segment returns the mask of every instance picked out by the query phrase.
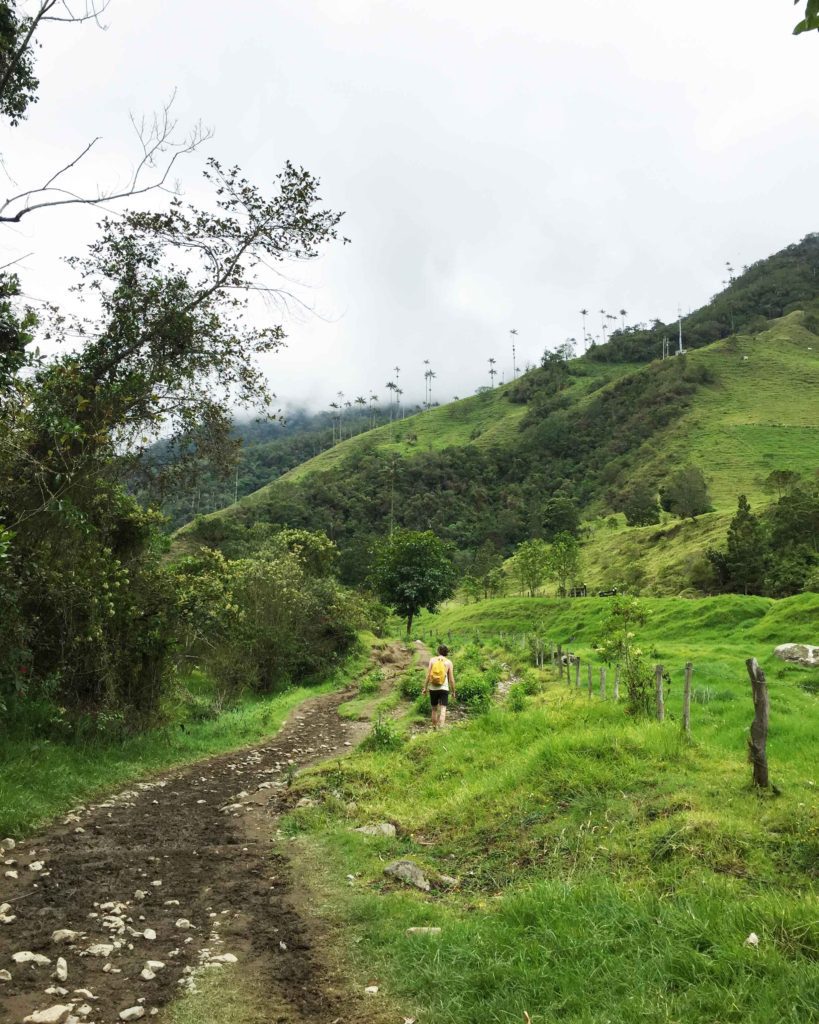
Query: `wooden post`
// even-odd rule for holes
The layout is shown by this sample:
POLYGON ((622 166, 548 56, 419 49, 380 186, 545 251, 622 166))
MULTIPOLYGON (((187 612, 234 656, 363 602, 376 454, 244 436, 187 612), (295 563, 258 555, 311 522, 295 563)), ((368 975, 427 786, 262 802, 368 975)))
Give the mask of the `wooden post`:
POLYGON ((606 699, 606 668, 603 666, 601 666, 600 673, 600 698, 604 700, 606 699))
POLYGON ((693 663, 687 662, 685 668, 683 702, 682 723, 682 730, 686 735, 690 735, 690 715, 691 693, 691 684, 693 669, 693 663))
POLYGON ((763 670, 759 666, 755 658, 750 658, 745 662, 750 677, 755 711, 755 716, 750 728, 749 749, 749 758, 753 766, 753 785, 762 788, 767 788, 769 784, 766 748, 769 714, 769 701, 766 680, 763 670))
POLYGON ((620 678, 621 670, 619 664, 615 668, 615 674, 614 683, 613 698, 615 701, 619 701, 619 690, 620 678))
POLYGON ((593 686, 592 665, 590 661, 587 666, 588 682, 588 695, 591 700, 593 690, 593 686))
POLYGON ((575 689, 579 689, 580 685, 580 673, 581 669, 580 658, 578 657, 576 661, 575 668, 575 689))
POLYGON ((663 666, 658 664, 655 668, 656 696, 656 710, 657 720, 661 722, 664 721, 665 713, 665 709, 663 689, 663 666))

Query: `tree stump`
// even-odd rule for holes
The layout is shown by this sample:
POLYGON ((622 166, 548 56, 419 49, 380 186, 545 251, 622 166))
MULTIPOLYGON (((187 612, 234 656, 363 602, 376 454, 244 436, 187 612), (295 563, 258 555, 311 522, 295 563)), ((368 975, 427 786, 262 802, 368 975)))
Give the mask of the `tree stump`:
POLYGON ((769 784, 766 748, 769 714, 769 699, 765 675, 754 657, 746 660, 746 665, 751 681, 755 715, 750 728, 749 749, 749 759, 753 766, 753 785, 762 788, 767 788, 769 784))

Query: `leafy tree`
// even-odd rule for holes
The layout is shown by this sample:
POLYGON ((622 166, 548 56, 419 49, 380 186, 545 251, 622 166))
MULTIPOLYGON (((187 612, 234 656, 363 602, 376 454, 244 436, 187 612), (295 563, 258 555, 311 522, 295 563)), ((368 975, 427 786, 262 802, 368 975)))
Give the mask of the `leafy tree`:
POLYGON ((704 475, 699 467, 689 465, 675 472, 660 491, 660 501, 663 509, 683 518, 695 520, 697 516, 711 510, 711 503, 704 475))
POLYGON ((408 635, 411 631, 413 618, 424 608, 434 611, 440 603, 453 595, 457 581, 451 546, 442 541, 430 530, 421 532, 404 529, 398 529, 375 546, 370 577, 371 585, 382 601, 393 607, 395 613, 406 618, 408 635))
POLYGON ((549 567, 549 547, 547 543, 540 539, 535 538, 521 543, 516 549, 512 565, 512 571, 519 584, 522 593, 527 591, 530 596, 534 596, 548 575, 549 567))
POLYGON ((490 579, 493 572, 501 567, 503 563, 503 558, 491 541, 487 539, 475 553, 473 564, 470 568, 470 574, 478 581, 484 598, 488 598, 491 588, 490 579))
POLYGON ((660 522, 660 508, 657 496, 656 490, 645 483, 637 483, 622 493, 617 502, 617 508, 625 513, 627 525, 634 526, 653 525, 660 522))
POLYGON ((542 515, 542 526, 545 539, 550 540, 562 533, 568 533, 573 536, 577 536, 579 529, 580 518, 576 503, 567 497, 559 495, 547 500, 544 505, 542 515))
POLYGON ((798 485, 801 479, 801 475, 795 471, 784 469, 775 469, 763 480, 763 489, 768 493, 776 494, 778 500, 782 498, 783 494, 788 494, 798 485))
POLYGON ((737 511, 728 528, 725 564, 731 589, 745 593, 762 593, 768 560, 768 540, 762 523, 752 512, 745 495, 739 495, 737 511))
POLYGON ((484 589, 481 581, 470 575, 466 575, 461 582, 461 589, 467 604, 471 600, 477 602, 484 596, 484 589))
POLYGON ((628 709, 634 714, 647 714, 652 706, 653 684, 653 671, 639 644, 636 633, 637 628, 645 624, 648 617, 648 609, 637 599, 621 595, 615 597, 610 605, 609 614, 603 624, 601 637, 596 647, 605 664, 620 666, 623 680, 626 685, 628 697, 628 709))
POLYGON ((569 584, 575 581, 579 575, 581 560, 579 543, 570 533, 564 532, 556 535, 549 551, 548 560, 548 575, 558 583, 561 593, 565 593, 569 584))
POLYGON ((507 586, 507 577, 502 567, 491 570, 487 577, 487 596, 495 597, 499 597, 505 594, 507 586))

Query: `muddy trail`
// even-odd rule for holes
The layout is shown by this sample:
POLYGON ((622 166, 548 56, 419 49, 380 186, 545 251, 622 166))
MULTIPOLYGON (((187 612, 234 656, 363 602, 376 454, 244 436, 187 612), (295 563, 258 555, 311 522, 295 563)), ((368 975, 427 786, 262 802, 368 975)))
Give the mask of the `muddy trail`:
MULTIPOLYGON (((106 1024, 122 1020, 163 1019, 162 1008, 196 982, 199 971, 229 970, 236 961, 263 977, 267 1022, 310 1024, 373 1020, 373 1008, 362 1006, 322 954, 322 922, 307 918, 292 888, 286 845, 277 841, 277 818, 294 803, 288 782, 299 768, 348 753, 369 729, 369 724, 340 719, 337 708, 355 693, 353 689, 310 699, 295 710, 277 736, 258 746, 215 758, 132 787, 103 801, 75 809, 55 825, 5 851, 0 880, 0 994, 0 1023, 106 1024)), ((414 657, 397 644, 379 655, 389 676, 398 675, 414 657)))

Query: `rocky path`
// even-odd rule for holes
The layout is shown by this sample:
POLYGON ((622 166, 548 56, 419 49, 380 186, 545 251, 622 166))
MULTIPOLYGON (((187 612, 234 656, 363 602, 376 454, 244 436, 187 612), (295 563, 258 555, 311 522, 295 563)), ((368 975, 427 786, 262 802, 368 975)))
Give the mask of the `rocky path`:
MULTIPOLYGON (((275 738, 261 746, 204 762, 149 783, 141 783, 100 803, 75 809, 56 826, 4 852, 0 880, 0 1020, 4 1024, 95 1024, 162 1017, 162 1008, 193 984, 201 971, 226 970, 238 960, 261 966, 270 994, 270 1021, 327 1024, 360 1019, 344 989, 323 962, 315 924, 303 919, 291 897, 286 845, 276 843, 276 817, 292 803, 286 780, 300 767, 348 752, 369 727, 340 719, 336 709, 351 693, 323 695, 300 706, 275 738)), ((396 665, 407 664, 411 656, 396 646, 393 653, 396 665)))

